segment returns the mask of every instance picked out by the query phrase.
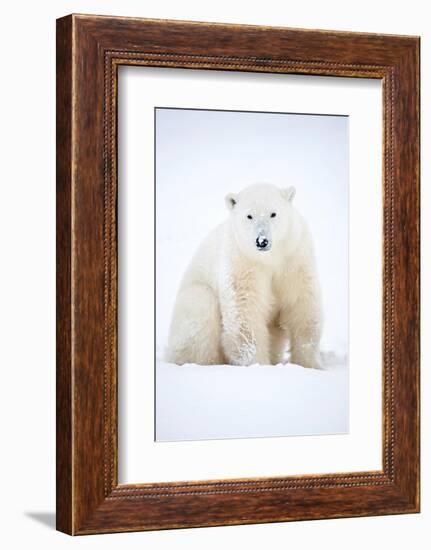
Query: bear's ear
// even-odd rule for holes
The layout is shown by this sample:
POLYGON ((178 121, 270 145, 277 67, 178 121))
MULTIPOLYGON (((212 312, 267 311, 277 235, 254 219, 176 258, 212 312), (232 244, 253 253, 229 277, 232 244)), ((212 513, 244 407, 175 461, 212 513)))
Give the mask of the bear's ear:
POLYGON ((237 203, 237 197, 235 194, 231 193, 230 192, 227 196, 226 194, 225 201, 226 205, 229 210, 232 210, 237 203))
POLYGON ((290 187, 283 189, 282 192, 283 197, 290 202, 292 202, 296 194, 296 190, 294 186, 290 186, 290 187))

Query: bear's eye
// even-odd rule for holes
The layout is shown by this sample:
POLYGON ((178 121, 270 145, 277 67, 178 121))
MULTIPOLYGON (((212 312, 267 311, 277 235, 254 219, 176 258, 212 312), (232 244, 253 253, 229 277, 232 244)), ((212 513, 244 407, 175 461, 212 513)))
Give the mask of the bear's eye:
POLYGON ((247 215, 247 218, 251 220, 253 219, 252 215, 247 215))
POLYGON ((276 217, 276 213, 274 212, 270 214, 272 215, 269 217, 274 218, 276 217))

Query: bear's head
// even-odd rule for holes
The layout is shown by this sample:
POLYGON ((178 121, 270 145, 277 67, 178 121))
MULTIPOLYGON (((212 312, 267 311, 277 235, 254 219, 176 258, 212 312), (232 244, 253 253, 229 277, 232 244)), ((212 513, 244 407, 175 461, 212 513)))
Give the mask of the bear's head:
POLYGON ((292 202, 296 192, 294 186, 282 189, 270 184, 256 184, 248 187, 236 194, 230 193, 224 198, 230 214, 230 220, 239 248, 246 256, 261 259, 268 258, 281 246, 285 243, 292 225, 293 211, 292 202))

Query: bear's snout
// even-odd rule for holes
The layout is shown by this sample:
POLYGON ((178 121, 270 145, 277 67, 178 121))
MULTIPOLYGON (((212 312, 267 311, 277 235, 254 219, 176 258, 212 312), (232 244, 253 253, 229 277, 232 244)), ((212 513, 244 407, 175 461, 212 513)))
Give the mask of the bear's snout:
POLYGON ((259 250, 269 250, 270 248, 269 244, 269 240, 263 235, 259 235, 256 239, 256 245, 259 250))

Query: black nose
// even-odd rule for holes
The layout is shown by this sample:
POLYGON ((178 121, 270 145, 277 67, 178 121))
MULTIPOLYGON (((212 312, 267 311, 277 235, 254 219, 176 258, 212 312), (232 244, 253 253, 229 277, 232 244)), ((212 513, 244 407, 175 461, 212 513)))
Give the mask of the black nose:
POLYGON ((267 239, 264 237, 258 237, 256 240, 256 245, 259 249, 263 249, 267 247, 268 243, 268 239, 267 239))

